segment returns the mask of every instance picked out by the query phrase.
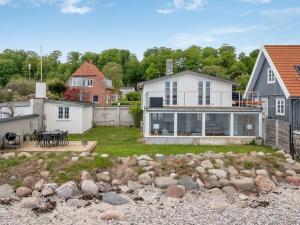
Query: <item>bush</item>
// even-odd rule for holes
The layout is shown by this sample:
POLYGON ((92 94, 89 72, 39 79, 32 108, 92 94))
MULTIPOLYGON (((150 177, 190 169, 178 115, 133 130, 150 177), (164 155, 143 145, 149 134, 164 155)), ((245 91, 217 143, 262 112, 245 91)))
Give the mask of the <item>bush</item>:
POLYGON ((0 102, 9 102, 13 100, 13 94, 12 92, 5 89, 3 89, 1 90, 0 88, 0 102))
POLYGON ((142 120, 143 110, 141 109, 141 105, 140 103, 136 103, 136 104, 130 107, 129 110, 129 111, 132 116, 134 121, 135 127, 140 127, 140 123, 142 120))
POLYGON ((61 96, 62 94, 66 89, 66 87, 65 82, 57 78, 54 79, 47 82, 49 89, 51 92, 53 94, 61 96))
POLYGON ((25 96, 36 93, 35 92, 35 81, 33 80, 23 79, 25 78, 21 78, 19 79, 11 80, 7 83, 5 88, 10 90, 20 96, 25 96))
POLYGON ((130 101, 140 101, 141 99, 141 93, 139 92, 132 92, 127 94, 126 93, 125 100, 130 101))
POLYGON ((120 106, 130 106, 138 104, 140 104, 140 101, 120 101, 118 102, 113 102, 112 105, 114 106, 118 106, 120 103, 120 106))

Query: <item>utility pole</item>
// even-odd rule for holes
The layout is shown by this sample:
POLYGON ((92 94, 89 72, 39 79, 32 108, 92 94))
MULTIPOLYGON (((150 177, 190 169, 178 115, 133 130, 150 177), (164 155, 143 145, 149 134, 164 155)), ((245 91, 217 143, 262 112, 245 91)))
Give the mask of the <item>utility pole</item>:
POLYGON ((28 64, 29 78, 30 80, 31 76, 31 64, 28 64))

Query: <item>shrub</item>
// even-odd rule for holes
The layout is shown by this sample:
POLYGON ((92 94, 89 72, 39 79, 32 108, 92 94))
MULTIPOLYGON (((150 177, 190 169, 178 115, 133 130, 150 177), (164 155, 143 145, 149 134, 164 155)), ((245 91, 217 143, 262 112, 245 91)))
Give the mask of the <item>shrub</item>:
POLYGON ((61 95, 66 89, 66 87, 65 82, 59 79, 55 78, 55 79, 48 81, 47 83, 50 91, 54 94, 61 96, 61 95))
POLYGON ((36 93, 35 92, 35 82, 34 80, 30 80, 22 78, 19 79, 11 80, 6 84, 6 89, 10 89, 11 91, 16 93, 17 95, 24 96, 25 96, 36 93))
POLYGON ((127 94, 126 93, 125 100, 130 101, 140 101, 141 99, 141 93, 139 92, 132 92, 127 94))
POLYGON ((115 106, 119 105, 120 104, 122 106, 130 106, 138 104, 140 104, 140 101, 120 101, 118 102, 113 102, 112 105, 115 106))
POLYGON ((140 127, 140 123, 142 120, 143 110, 141 109, 141 105, 140 103, 136 103, 136 104, 130 107, 129 110, 129 111, 132 116, 134 121, 135 127, 140 127))

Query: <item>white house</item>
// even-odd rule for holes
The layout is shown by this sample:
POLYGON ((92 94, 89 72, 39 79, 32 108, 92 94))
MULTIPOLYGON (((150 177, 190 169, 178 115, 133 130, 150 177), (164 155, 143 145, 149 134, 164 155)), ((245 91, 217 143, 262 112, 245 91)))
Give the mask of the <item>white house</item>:
POLYGON ((262 136, 262 127, 261 108, 243 107, 239 104, 240 99, 233 101, 232 85, 237 85, 233 82, 204 74, 187 71, 173 75, 169 75, 155 79, 139 83, 138 86, 142 93, 142 106, 144 111, 143 122, 144 142, 150 144, 238 144, 247 143, 256 138, 262 136), (232 106, 234 102, 239 106, 232 106))
POLYGON ((47 130, 56 130, 54 129, 64 130, 74 134, 79 134, 83 133, 88 130, 93 126, 93 105, 89 103, 78 102, 63 100, 55 101, 57 100, 44 100, 44 124, 47 130))

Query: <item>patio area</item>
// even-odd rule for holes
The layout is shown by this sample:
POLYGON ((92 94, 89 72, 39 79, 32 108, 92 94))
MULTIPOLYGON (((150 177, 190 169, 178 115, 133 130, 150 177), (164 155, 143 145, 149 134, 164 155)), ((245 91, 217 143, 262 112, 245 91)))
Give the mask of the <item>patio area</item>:
POLYGON ((36 142, 34 141, 27 141, 21 143, 21 147, 16 149, 17 150, 11 149, 4 149, 0 151, 8 151, 13 152, 11 151, 22 152, 87 152, 92 152, 97 145, 97 142, 95 141, 88 141, 87 145, 85 146, 83 146, 81 141, 69 141, 69 144, 64 146, 50 147, 42 147, 36 146, 36 142))

